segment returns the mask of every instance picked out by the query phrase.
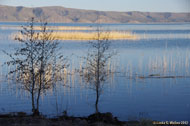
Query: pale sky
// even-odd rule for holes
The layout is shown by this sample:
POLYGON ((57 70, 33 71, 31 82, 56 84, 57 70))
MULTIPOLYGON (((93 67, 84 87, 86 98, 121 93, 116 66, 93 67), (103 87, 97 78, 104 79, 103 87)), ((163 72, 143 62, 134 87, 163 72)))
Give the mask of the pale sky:
POLYGON ((0 0, 0 4, 2 5, 21 6, 31 7, 48 6, 63 6, 69 8, 89 9, 93 10, 112 11, 136 11, 155 12, 190 12, 190 0, 0 0))

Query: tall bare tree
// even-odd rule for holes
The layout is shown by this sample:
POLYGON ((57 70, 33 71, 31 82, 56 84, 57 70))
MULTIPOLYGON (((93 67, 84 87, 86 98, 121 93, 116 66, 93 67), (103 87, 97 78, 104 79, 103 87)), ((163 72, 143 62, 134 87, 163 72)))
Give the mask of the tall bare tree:
POLYGON ((94 36, 95 40, 94 41, 90 41, 91 48, 89 50, 87 57, 85 58, 86 60, 86 65, 84 68, 84 77, 85 81, 89 84, 91 89, 93 89, 96 93, 96 97, 95 108, 97 114, 99 112, 98 105, 99 100, 101 93, 102 95, 103 87, 104 85, 109 76, 107 68, 109 59, 114 55, 113 51, 110 51, 110 45, 111 41, 109 39, 109 32, 102 31, 101 27, 98 27, 97 30, 95 38, 94 36))
POLYGON ((67 67, 67 61, 59 51, 59 44, 57 40, 53 37, 52 32, 52 31, 47 30, 47 23, 41 22, 40 30, 36 30, 34 17, 33 17, 27 26, 23 26, 23 30, 21 30, 21 35, 15 38, 17 40, 21 43, 21 47, 17 48, 17 49, 13 54, 5 53, 10 56, 11 60, 6 63, 9 65, 18 66, 13 70, 8 73, 11 74, 18 73, 15 75, 17 75, 16 79, 21 85, 24 89, 30 92, 32 101, 32 111, 34 115, 39 115, 39 101, 41 94, 46 92, 48 89, 53 88, 57 81, 63 80, 63 76, 59 73, 67 67))

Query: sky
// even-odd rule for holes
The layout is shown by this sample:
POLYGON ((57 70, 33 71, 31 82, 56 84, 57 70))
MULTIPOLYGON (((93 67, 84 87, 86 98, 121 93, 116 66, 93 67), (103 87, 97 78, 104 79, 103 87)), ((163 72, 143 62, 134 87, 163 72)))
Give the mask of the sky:
POLYGON ((0 0, 0 4, 2 5, 19 6, 32 7, 51 6, 61 6, 69 8, 89 9, 93 10, 110 11, 134 11, 153 12, 190 12, 190 0, 0 0))

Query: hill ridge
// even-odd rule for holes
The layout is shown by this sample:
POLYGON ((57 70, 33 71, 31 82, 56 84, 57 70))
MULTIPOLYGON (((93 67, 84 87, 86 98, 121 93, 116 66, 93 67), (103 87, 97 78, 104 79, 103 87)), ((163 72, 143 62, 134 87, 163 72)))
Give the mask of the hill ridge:
POLYGON ((104 23, 185 23, 190 22, 190 13, 182 13, 162 12, 149 12, 131 11, 127 12, 111 11, 105 11, 89 10, 79 9, 67 8, 59 6, 36 7, 33 8, 29 7, 17 6, 17 7, 2 5, 0 5, 0 21, 3 22, 7 22, 5 21, 12 22, 22 22, 26 21, 30 18, 33 17, 39 19, 44 19, 49 22, 60 23, 95 23, 99 22, 104 23))

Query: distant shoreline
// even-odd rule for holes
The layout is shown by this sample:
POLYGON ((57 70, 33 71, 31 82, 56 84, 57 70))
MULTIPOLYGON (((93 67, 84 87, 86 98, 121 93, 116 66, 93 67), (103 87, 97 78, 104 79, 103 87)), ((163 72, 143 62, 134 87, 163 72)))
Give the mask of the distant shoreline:
MULTIPOLYGON (((190 24, 190 22, 148 22, 146 23, 100 23, 100 25, 170 25, 185 24, 190 24)), ((98 23, 82 23, 78 22, 80 23, 76 23, 70 22, 72 23, 58 22, 48 22, 48 24, 74 24, 78 25, 76 24, 80 25, 85 24, 89 25, 93 25, 97 24, 98 26, 98 23)), ((1 23, 27 23, 27 21, 0 21, 0 25, 1 27, 1 23)))
POLYGON ((179 12, 181 13, 173 12, 149 12, 131 11, 127 12, 109 11, 101 11, 91 10, 79 9, 67 8, 59 6, 39 7, 31 8, 19 6, 15 7, 16 6, 8 6, 0 5, 0 22, 24 22, 28 20, 32 17, 36 19, 45 19, 45 21, 55 23, 91 23, 116 24, 142 24, 172 23, 190 23, 190 13, 186 12, 179 12))

